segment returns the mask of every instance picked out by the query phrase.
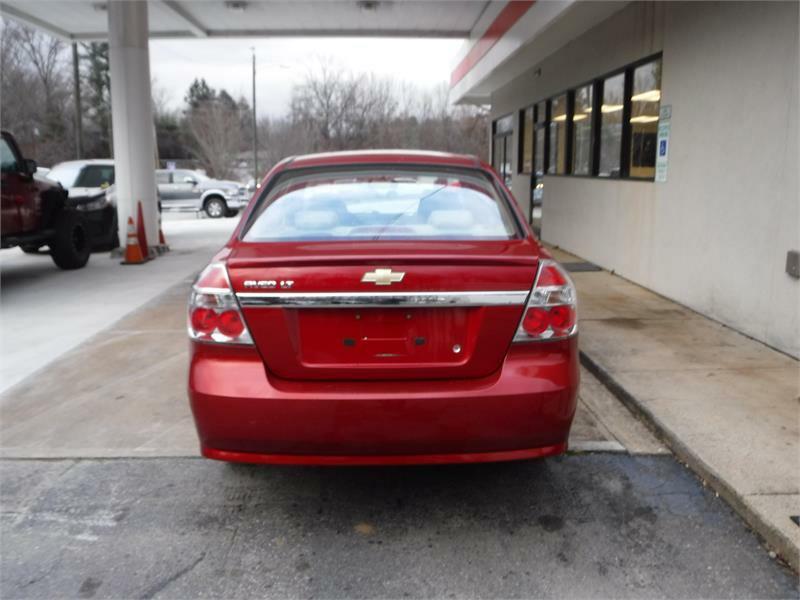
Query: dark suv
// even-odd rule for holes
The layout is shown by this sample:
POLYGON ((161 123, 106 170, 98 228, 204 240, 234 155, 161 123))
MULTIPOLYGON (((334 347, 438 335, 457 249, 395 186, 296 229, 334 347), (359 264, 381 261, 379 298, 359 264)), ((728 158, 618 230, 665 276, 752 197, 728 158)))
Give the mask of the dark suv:
POLYGON ((4 248, 20 246, 28 253, 46 245, 55 264, 62 269, 77 269, 86 265, 91 251, 90 239, 82 215, 67 205, 67 193, 59 184, 34 177, 36 162, 23 157, 12 135, 2 130, 0 142, 0 193, 2 204, 0 245, 4 248))

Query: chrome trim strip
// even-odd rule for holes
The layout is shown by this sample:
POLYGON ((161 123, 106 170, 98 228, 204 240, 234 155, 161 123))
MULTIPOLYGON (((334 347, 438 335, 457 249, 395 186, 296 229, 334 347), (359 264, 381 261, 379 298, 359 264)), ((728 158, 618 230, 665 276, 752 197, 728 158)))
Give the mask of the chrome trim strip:
POLYGON ((262 306, 277 306, 331 308, 352 306, 357 307, 432 307, 455 306, 503 306, 524 305, 529 294, 528 290, 516 291, 402 292, 377 293, 373 292, 338 292, 334 293, 316 292, 307 293, 289 292, 285 293, 275 292, 262 293, 256 292, 240 292, 236 294, 241 305, 253 307, 262 306))

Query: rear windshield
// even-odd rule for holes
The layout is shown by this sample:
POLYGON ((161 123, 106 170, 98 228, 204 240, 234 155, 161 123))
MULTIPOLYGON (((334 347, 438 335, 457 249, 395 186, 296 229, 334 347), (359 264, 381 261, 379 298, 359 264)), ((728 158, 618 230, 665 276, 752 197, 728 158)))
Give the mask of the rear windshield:
POLYGON ((433 170, 382 167, 332 171, 326 170, 287 172, 271 188, 251 219, 243 241, 265 241, 344 240, 357 239, 449 239, 472 240, 510 239, 517 236, 517 228, 508 206, 488 177, 478 170, 433 170))

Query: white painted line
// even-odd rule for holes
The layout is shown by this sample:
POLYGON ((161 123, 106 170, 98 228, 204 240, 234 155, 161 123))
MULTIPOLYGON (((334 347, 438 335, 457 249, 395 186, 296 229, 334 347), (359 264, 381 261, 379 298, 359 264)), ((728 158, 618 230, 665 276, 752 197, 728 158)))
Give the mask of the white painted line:
POLYGON ((617 441, 607 440, 600 441, 580 441, 569 444, 569 450, 577 452, 625 452, 627 451, 625 447, 617 441))

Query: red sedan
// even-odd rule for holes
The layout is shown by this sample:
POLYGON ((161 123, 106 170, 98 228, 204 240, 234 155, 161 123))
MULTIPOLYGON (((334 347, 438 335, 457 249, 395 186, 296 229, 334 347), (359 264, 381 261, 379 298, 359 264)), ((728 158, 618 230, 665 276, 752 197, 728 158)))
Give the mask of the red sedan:
POLYGON ((191 346, 189 395, 204 457, 228 461, 283 464, 347 465, 482 462, 541 457, 564 453, 576 405, 578 378, 576 293, 568 275, 537 242, 512 196, 490 167, 471 157, 438 153, 381 151, 321 154, 287 159, 270 171, 230 240, 197 279, 190 298, 188 324, 191 346))

